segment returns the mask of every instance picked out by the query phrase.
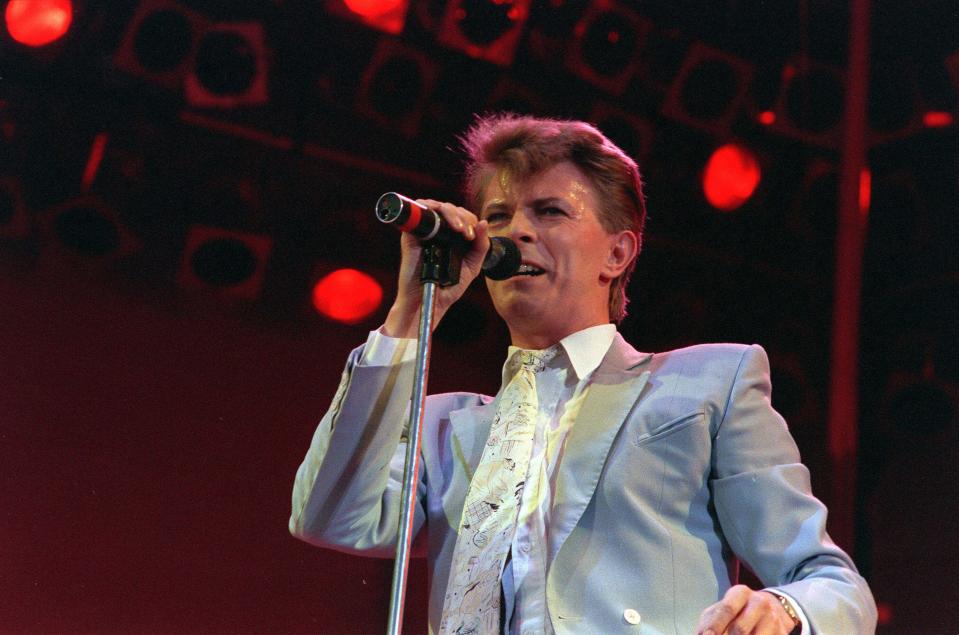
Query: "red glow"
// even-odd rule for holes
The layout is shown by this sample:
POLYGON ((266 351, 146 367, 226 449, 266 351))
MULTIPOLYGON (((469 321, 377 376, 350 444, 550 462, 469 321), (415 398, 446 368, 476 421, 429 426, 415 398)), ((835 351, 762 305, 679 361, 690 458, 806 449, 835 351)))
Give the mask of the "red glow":
POLYGON ((362 17, 370 19, 374 19, 395 10, 403 5, 406 0, 343 0, 345 5, 352 11, 362 17))
POLYGON ((389 33, 398 34, 403 30, 409 0, 342 0, 343 4, 347 10, 362 20, 365 24, 389 33))
POLYGON ((28 46, 38 47, 51 43, 66 34, 72 21, 73 8, 71 0, 10 0, 6 7, 5 18, 8 31, 13 39, 28 46))
POLYGON ((97 134, 94 138, 82 178, 82 187, 84 191, 88 191, 96 177, 103 158, 108 138, 108 133, 102 132, 97 134))
POLYGON ((860 174, 859 187, 859 210, 862 217, 864 218, 868 216, 871 202, 871 171, 868 169, 863 169, 860 174))
POLYGON ((769 110, 761 112, 758 116, 758 120, 761 124, 766 125, 772 125, 776 120, 776 116, 775 112, 769 110))
POLYGON ((878 624, 881 626, 886 626, 892 623, 894 614, 892 608, 889 604, 881 602, 877 602, 878 616, 878 624))
POLYGON ((376 280, 367 274, 354 269, 339 269, 327 275, 317 282, 313 290, 313 304, 318 312, 334 320, 348 324, 354 324, 361 321, 373 313, 380 305, 383 295, 383 289, 376 280))
POLYGON ((744 204, 754 193, 759 183, 761 176, 760 166, 754 154, 745 147, 735 144, 727 144, 717 149, 707 163, 703 176, 703 189, 707 200, 714 207, 722 211, 732 211, 744 204))
POLYGON ((924 113, 923 122, 926 127, 934 128, 937 127, 946 127, 951 125, 954 123, 954 119, 951 113, 942 111, 932 111, 924 113))

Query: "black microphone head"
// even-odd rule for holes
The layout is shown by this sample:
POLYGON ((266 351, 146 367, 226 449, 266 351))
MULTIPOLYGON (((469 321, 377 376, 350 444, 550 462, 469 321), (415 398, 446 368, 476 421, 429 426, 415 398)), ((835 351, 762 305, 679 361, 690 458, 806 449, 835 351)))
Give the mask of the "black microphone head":
POLYGON ((508 238, 502 237, 491 237, 490 242, 490 249, 484 261, 482 269, 484 275, 493 280, 504 280, 516 274, 521 266, 521 254, 515 242, 508 238))

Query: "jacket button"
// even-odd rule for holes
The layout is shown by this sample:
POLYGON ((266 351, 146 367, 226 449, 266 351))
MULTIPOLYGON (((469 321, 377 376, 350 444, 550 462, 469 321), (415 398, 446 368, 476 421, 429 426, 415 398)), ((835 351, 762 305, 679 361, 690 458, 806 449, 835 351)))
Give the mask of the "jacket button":
POLYGON ((640 623, 641 619, 641 615, 637 611, 633 609, 626 609, 623 614, 623 616, 626 622, 632 625, 636 625, 640 623))

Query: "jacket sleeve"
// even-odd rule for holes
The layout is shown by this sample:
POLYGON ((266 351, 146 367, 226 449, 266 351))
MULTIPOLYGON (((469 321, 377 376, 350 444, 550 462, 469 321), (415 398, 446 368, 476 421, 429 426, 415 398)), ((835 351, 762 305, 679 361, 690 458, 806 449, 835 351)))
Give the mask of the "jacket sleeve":
POLYGON ((768 360, 762 348, 754 345, 745 349, 733 382, 724 414, 715 434, 711 485, 717 514, 730 545, 739 558, 772 590, 780 590, 795 600, 805 614, 813 633, 873 633, 876 625, 876 608, 871 592, 848 555, 833 543, 826 532, 826 507, 812 495, 808 470, 800 462, 799 453, 782 417, 772 408, 768 360))
MULTIPOLYGON (((350 553, 386 557, 393 557, 402 502, 402 484, 406 450, 406 427, 413 376, 413 361, 403 361, 383 366, 365 366, 360 363, 364 349, 363 345, 351 352, 331 405, 316 429, 309 449, 296 474, 292 497, 292 511, 289 524, 291 534, 312 544, 350 553)), ((419 502, 414 511, 414 535, 422 527, 425 515, 419 502)), ((421 473, 418 499, 422 501, 425 490, 421 473)))

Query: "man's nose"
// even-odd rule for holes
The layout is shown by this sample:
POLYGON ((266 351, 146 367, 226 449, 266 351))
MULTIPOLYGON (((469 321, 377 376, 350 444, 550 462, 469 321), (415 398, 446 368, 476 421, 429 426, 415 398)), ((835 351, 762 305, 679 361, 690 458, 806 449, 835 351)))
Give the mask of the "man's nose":
POLYGON ((512 216, 508 228, 507 235, 515 241, 526 242, 534 242, 536 235, 534 224, 527 213, 521 210, 517 210, 512 216))

